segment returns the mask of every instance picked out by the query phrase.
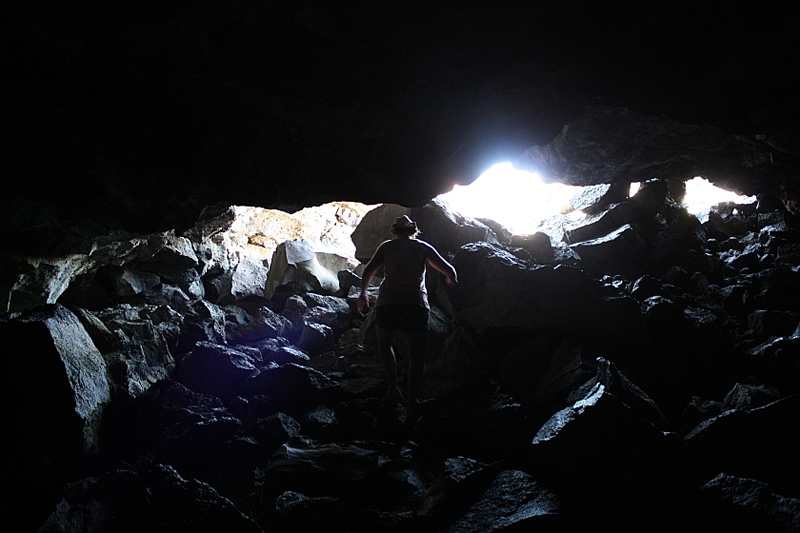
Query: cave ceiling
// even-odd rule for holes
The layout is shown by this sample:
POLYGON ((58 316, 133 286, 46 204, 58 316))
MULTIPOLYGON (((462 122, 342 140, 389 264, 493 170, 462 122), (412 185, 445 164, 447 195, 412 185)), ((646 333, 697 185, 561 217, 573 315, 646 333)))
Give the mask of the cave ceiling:
POLYGON ((790 4, 739 2, 717 9, 703 3, 453 2, 153 2, 124 0, 113 2, 18 2, 4 8, 5 73, 0 92, 3 121, 3 231, 39 224, 45 216, 66 226, 88 220, 140 232, 190 225, 206 205, 240 204, 291 209, 338 200, 418 206, 457 183, 468 184, 494 163, 513 160, 520 167, 540 170, 548 179, 583 184, 704 175, 750 194, 766 190, 798 199, 798 23, 790 4))

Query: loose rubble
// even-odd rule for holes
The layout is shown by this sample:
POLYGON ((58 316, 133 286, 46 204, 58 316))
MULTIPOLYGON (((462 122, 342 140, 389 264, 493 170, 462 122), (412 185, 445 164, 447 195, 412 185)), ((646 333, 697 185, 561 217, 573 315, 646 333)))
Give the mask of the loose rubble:
POLYGON ((12 288, 0 327, 14 361, 4 400, 11 408, 8 524, 46 533, 58 531, 500 531, 524 529, 702 530, 715 523, 736 532, 763 525, 770 531, 797 531, 800 494, 800 441, 794 428, 800 412, 800 228, 788 210, 722 204, 701 217, 690 216, 655 179, 628 200, 601 187, 573 202, 592 215, 554 240, 552 232, 513 237, 496 224, 469 219, 434 201, 422 208, 325 206, 336 215, 334 225, 240 208, 209 214, 184 234, 114 235, 95 243, 92 252, 22 271, 12 288), (429 272, 432 308, 421 418, 406 421, 404 405, 387 405, 371 314, 358 314, 354 305, 359 272, 398 213, 408 213, 459 272, 459 286, 450 289, 429 272), (264 216, 272 221, 248 237, 238 228, 264 216), (340 249, 341 235, 353 240, 340 249))

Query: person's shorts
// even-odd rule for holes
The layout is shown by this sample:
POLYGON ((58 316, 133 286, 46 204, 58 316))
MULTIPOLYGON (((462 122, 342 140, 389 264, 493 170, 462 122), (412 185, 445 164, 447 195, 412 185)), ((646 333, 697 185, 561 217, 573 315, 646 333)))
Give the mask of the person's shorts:
POLYGON ((410 305, 387 305, 376 307, 376 324, 379 328, 393 330, 399 330, 409 333, 422 333, 427 331, 429 310, 422 306, 410 305))

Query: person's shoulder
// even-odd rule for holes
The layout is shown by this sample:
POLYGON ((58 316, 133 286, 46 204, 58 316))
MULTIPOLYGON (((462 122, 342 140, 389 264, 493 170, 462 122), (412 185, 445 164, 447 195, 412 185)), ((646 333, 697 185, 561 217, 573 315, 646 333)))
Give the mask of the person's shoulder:
POLYGON ((435 247, 431 244, 426 241, 419 239, 416 238, 411 241, 417 244, 416 245, 426 250, 435 251, 436 251, 435 247))

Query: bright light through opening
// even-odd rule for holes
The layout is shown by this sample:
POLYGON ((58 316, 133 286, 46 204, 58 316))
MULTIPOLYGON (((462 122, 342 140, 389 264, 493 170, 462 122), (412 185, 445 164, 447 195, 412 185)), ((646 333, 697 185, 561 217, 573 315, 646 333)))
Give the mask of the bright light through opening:
MULTIPOLYGON (((740 195, 734 192, 723 189, 714 185, 707 180, 701 177, 696 177, 685 182, 686 186, 686 192, 683 200, 683 204, 690 213, 697 215, 709 209, 718 204, 725 202, 730 202, 742 204, 752 203, 756 201, 755 197, 740 195)), ((634 196, 640 185, 639 183, 631 183, 630 196, 634 196)))
MULTIPOLYGON (((574 210, 569 200, 583 188, 555 183, 547 184, 542 181, 540 175, 512 168, 511 162, 494 165, 469 186, 455 186, 453 190, 437 197, 449 204, 452 208, 466 216, 491 219, 503 225, 515 234, 530 234, 536 232, 541 222, 555 215, 567 215, 570 220, 577 221, 585 215, 581 212, 574 210)), ((751 203, 755 201, 754 197, 743 196, 715 186, 703 178, 697 177, 686 181, 686 191, 684 205, 690 213, 697 215, 722 202, 751 203)), ((630 196, 634 195, 639 187, 639 183, 631 183, 630 196)))
POLYGON ((442 194, 438 198, 445 201, 454 209, 464 215, 476 218, 488 218, 501 224, 515 234, 527 234, 534 233, 542 220, 559 213, 567 213, 573 210, 568 200, 581 188, 559 184, 545 184, 537 174, 512 168, 512 163, 502 163, 491 167, 469 186, 455 186, 452 192, 442 194))

